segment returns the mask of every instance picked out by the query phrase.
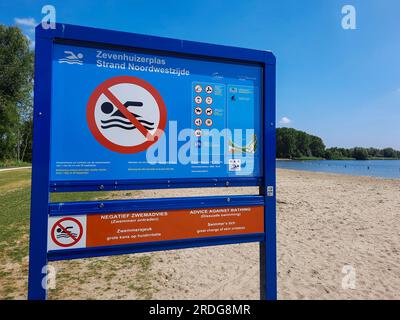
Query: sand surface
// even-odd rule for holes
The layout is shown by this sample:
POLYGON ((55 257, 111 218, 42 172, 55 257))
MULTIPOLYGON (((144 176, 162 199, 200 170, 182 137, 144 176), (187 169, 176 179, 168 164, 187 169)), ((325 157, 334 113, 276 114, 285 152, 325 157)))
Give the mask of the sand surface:
MULTIPOLYGON (((400 180, 395 180, 284 170, 278 170, 277 198, 278 204, 277 221, 278 273, 278 299, 400 299, 400 180)), ((81 287, 80 291, 57 289, 54 298, 109 298, 132 299, 142 298, 163 299, 259 299, 259 249, 256 243, 223 246, 180 250, 56 263, 61 279, 64 275, 72 284, 76 282, 81 287), (146 260, 148 264, 144 269, 141 260, 146 260), (114 270, 111 277, 108 269, 112 266, 114 270), (95 261, 97 265, 92 271, 91 266, 95 261)), ((257 192, 255 188, 212 189, 212 194, 234 193, 245 194, 257 192)), ((159 191, 147 191, 137 196, 160 196, 159 191)), ((164 196, 177 195, 183 191, 169 190, 164 196)), ((193 189, 184 193, 189 196, 197 194, 193 189)), ((210 189, 202 192, 209 193, 210 189)))
POLYGON ((375 178, 294 171, 279 170, 278 193, 278 241, 279 299, 400 299, 400 180, 388 180, 375 178), (343 288, 342 283, 349 269, 343 266, 351 266, 355 274, 355 288, 343 288))
MULTIPOLYGON (((396 180, 284 170, 278 170, 277 200, 278 299, 400 299, 400 180, 396 180)), ((243 244, 107 257, 56 262, 51 264, 57 268, 56 289, 49 291, 49 299, 259 299, 259 249, 257 243, 243 244)), ((15 279, 13 293, 14 298, 26 298, 27 256, 21 265, 8 264, 2 266, 2 272, 15 279)), ((156 191, 126 192, 125 197, 193 196, 200 190, 178 190, 156 191)), ((249 194, 257 192, 257 188, 220 188, 202 190, 201 194, 249 194)))

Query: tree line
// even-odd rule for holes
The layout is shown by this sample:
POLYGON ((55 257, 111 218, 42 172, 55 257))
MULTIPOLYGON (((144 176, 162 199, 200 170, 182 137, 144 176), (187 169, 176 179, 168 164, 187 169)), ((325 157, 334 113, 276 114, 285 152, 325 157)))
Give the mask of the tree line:
POLYGON ((0 161, 30 162, 32 157, 33 97, 33 64, 34 58, 33 53, 29 46, 29 40, 24 36, 19 28, 11 26, 0 25, 0 161))
POLYGON ((294 159, 299 159, 316 158, 332 160, 357 159, 355 160, 382 159, 400 159, 400 151, 389 148, 380 149, 376 148, 365 148, 361 147, 349 148, 339 148, 335 147, 327 149, 321 138, 292 128, 277 128, 276 134, 277 136, 277 147, 276 158, 294 159))

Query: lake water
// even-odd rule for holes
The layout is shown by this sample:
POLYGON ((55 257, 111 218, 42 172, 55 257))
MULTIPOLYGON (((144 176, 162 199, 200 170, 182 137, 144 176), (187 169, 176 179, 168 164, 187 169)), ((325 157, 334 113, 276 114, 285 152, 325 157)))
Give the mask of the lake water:
POLYGON ((360 176, 371 176, 387 178, 395 178, 400 179, 400 160, 368 160, 364 161, 358 160, 324 160, 296 161, 276 160, 277 168, 322 172, 345 174, 360 176))

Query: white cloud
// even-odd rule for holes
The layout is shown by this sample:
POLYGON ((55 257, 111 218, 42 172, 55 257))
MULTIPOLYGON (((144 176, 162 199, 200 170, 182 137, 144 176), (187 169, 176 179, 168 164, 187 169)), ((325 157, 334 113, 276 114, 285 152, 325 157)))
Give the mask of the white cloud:
POLYGON ((38 24, 35 19, 31 17, 27 18, 19 18, 15 17, 14 20, 17 26, 18 25, 22 29, 25 35, 29 41, 29 47, 34 50, 35 45, 35 41, 30 36, 34 36, 35 30, 36 25, 38 24))
POLYGON ((36 26, 37 24, 36 20, 35 19, 30 17, 31 18, 14 18, 15 23, 20 26, 31 27, 31 28, 36 26))
POLYGON ((292 120, 287 117, 286 118, 285 116, 281 118, 279 122, 280 125, 288 125, 293 122, 292 121, 292 120))

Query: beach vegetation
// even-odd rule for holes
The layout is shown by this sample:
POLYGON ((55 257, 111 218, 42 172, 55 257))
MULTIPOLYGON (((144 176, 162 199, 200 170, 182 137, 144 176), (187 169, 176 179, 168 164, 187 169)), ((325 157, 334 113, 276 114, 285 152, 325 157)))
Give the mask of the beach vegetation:
POLYGON ((6 26, 0 24, 0 161, 12 161, 17 163, 31 161, 33 99, 33 65, 34 57, 33 52, 30 47, 30 42, 20 29, 14 26, 6 26))
POLYGON ((276 157, 280 159, 307 160, 319 160, 323 159, 332 160, 377 160, 400 159, 400 151, 388 147, 383 149, 358 147, 350 148, 342 148, 336 147, 326 148, 324 143, 321 138, 293 128, 277 128, 276 134, 277 148, 276 157))

